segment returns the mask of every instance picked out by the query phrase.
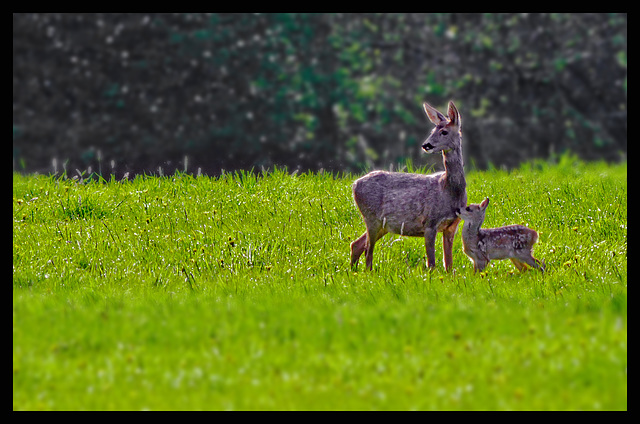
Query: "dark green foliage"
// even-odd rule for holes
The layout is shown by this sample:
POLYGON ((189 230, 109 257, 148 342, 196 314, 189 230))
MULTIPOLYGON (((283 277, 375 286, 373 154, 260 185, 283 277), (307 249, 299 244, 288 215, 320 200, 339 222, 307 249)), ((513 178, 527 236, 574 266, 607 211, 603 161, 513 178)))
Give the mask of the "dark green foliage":
POLYGON ((431 127, 421 112, 422 100, 441 107, 454 98, 464 118, 466 161, 484 169, 488 164, 513 166, 530 157, 546 157, 556 152, 573 151, 586 159, 617 159, 627 151, 627 14, 37 14, 13 14, 13 153, 14 169, 49 172, 54 157, 60 165, 68 158, 67 170, 92 168, 108 175, 109 171, 155 172, 160 165, 168 174, 175 169, 213 173, 242 168, 283 166, 305 169, 359 170, 365 167, 385 167, 410 160, 425 163, 419 145, 431 127))

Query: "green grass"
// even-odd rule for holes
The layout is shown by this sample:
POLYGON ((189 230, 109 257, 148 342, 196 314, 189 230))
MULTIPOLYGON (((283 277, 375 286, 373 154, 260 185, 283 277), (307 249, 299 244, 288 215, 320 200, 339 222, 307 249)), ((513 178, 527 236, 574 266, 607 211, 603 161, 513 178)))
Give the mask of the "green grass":
POLYGON ((454 243, 454 274, 443 271, 441 236, 436 244, 437 270, 426 271, 423 239, 386 236, 377 244, 373 272, 349 269, 349 244, 365 230, 351 196, 352 175, 290 174, 281 170, 261 174, 241 173, 214 178, 182 175, 84 183, 44 176, 13 176, 13 408, 17 410, 122 409, 516 409, 627 409, 627 165, 582 164, 566 156, 559 164, 529 163, 514 171, 468 172, 468 201, 491 197, 485 227, 523 223, 540 232, 534 255, 546 261, 548 273, 518 272, 509 261, 493 261, 483 274, 474 274, 471 261, 462 253, 459 232, 454 243))

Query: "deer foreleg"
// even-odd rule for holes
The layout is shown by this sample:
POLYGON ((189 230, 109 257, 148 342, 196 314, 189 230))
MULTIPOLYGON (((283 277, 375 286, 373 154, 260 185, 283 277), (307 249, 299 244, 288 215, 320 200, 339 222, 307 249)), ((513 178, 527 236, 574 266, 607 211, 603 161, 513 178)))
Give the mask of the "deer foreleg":
POLYGON ((437 233, 436 228, 427 228, 425 231, 425 244, 427 260, 427 267, 431 269, 435 268, 435 241, 437 233))
POLYGON ((443 231, 443 259, 446 271, 451 271, 453 266, 453 244, 454 238, 460 219, 458 218, 450 225, 443 231))

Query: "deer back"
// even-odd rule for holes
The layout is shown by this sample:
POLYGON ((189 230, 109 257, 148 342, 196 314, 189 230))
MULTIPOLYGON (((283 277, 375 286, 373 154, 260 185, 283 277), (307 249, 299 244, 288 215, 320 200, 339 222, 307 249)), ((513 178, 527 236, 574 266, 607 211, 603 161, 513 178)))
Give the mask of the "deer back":
POLYGON ((466 203, 466 191, 464 196, 452 197, 445 188, 444 177, 444 172, 427 175, 419 174, 396 173, 383 171, 374 171, 357 180, 353 186, 354 198, 366 222, 378 221, 382 223, 382 227, 393 233, 411 236, 423 236, 426 226, 434 226, 439 227, 447 225, 456 219, 455 210, 466 203))
POLYGON ((538 239, 538 233, 534 230, 522 225, 511 225, 509 226, 480 230, 478 243, 491 259, 503 259, 513 257, 524 251, 530 251, 538 239))

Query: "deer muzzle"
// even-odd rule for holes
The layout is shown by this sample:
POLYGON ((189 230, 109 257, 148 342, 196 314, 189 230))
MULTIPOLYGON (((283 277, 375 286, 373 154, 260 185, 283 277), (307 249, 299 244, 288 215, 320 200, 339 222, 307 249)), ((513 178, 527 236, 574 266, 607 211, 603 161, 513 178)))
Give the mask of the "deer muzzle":
POLYGON ((431 143, 425 143, 421 146, 424 151, 428 153, 435 148, 434 147, 431 143))

